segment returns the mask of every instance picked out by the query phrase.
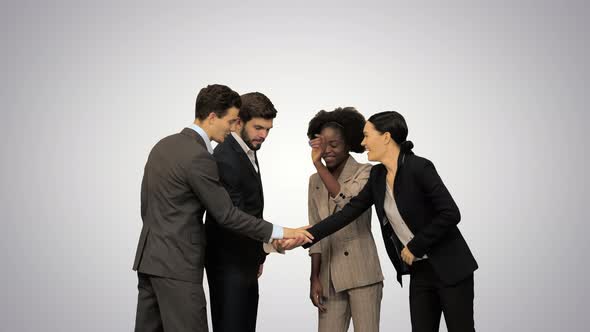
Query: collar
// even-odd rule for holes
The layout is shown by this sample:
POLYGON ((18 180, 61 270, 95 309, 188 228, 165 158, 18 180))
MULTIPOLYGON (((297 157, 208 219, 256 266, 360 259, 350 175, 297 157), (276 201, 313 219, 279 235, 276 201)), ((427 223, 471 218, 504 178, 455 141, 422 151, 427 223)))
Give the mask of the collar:
POLYGON ((338 180, 340 182, 345 182, 355 175, 360 165, 350 154, 341 173, 338 180))
POLYGON ((234 132, 231 132, 231 134, 246 154, 247 155, 251 154, 249 153, 254 151, 250 149, 241 137, 241 136, 234 132))
POLYGON ((199 134, 203 139, 205 142, 206 147, 208 152, 211 154, 213 154, 213 150, 209 136, 207 134, 202 128, 197 125, 193 123, 187 128, 189 128, 193 130, 199 134))

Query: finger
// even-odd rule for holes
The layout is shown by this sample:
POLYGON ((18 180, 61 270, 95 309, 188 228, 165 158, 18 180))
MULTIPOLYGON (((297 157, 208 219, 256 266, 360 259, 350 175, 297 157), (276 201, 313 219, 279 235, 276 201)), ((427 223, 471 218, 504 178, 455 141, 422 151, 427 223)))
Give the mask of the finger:
POLYGON ((288 250, 290 250, 296 247, 296 242, 292 241, 289 242, 289 243, 285 245, 285 249, 288 250))
POLYGON ((313 293, 311 296, 311 300, 314 306, 319 308, 319 295, 318 297, 317 293, 313 293))
POLYGON ((306 238, 301 238, 297 239, 297 240, 293 242, 293 248, 298 247, 303 244, 307 242, 306 238))
POLYGON ((409 263, 411 260, 408 254, 406 254, 408 253, 404 254, 404 259, 406 263, 409 263))
POLYGON ((313 242, 313 237, 310 233, 305 230, 297 230, 297 236, 294 238, 298 240, 302 240, 306 243, 310 243, 313 242))
POLYGON ((314 238, 312 234, 307 231, 308 230, 302 229, 304 230, 299 230, 301 233, 305 235, 308 239, 313 240, 314 238))
POLYGON ((311 140, 310 141, 310 145, 317 144, 321 144, 322 140, 321 138, 316 138, 311 140))
POLYGON ((319 296, 318 299, 318 308, 320 312, 325 313, 327 310, 325 306, 324 305, 323 301, 323 297, 319 296))
POLYGON ((302 236, 297 239, 298 245, 303 245, 305 243, 311 243, 314 241, 312 240, 311 240, 307 237, 304 235, 300 235, 302 236))

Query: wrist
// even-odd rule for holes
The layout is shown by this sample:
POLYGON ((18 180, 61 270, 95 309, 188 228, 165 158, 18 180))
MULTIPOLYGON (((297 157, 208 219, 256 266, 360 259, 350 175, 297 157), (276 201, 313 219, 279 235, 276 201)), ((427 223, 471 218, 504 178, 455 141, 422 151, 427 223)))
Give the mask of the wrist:
POLYGON ((321 158, 320 160, 316 160, 318 161, 314 160, 313 163, 313 164, 316 169, 324 167, 323 163, 321 162, 321 158))

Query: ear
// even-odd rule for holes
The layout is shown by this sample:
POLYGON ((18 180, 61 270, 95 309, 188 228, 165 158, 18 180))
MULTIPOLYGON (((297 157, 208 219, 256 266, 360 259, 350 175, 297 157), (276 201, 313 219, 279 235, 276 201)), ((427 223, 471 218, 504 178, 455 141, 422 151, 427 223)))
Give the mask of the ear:
POLYGON ((217 114, 216 116, 215 112, 210 112, 206 119, 206 120, 210 122, 211 121, 215 119, 216 117, 217 119, 217 114))
POLYGON ((388 143, 392 140, 391 135, 389 132, 385 132, 383 135, 384 143, 386 144, 390 144, 388 143))
POLYGON ((241 119, 239 117, 234 124, 233 127, 234 129, 232 130, 238 133, 241 131, 243 123, 241 119))

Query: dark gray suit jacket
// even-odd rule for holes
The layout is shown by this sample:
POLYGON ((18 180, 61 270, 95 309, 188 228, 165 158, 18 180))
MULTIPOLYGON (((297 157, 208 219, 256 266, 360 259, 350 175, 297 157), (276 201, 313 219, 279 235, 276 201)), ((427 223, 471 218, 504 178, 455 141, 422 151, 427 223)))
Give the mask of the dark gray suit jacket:
POLYGON ((143 223, 133 269, 143 273, 169 278, 193 282, 202 282, 204 261, 205 239, 203 216, 206 210, 222 226, 250 237, 258 241, 270 241, 273 224, 244 213, 234 206, 228 194, 219 181, 218 170, 215 159, 208 152, 204 141, 193 129, 185 128, 181 133, 168 136, 156 144, 149 155, 145 168, 141 188, 141 212, 143 223))
MULTIPOLYGON (((217 161, 221 182, 228 192, 234 205, 243 211, 258 218, 262 218, 264 205, 263 189, 260 175, 255 169, 246 153, 233 136, 229 135, 224 141, 215 148, 214 156, 217 161)), ((260 241, 256 241, 222 227, 208 214, 206 218, 205 226, 207 237, 207 247, 206 264, 207 268, 218 266, 232 266, 247 267, 246 271, 257 270, 259 265, 264 262, 266 255, 263 249, 263 245, 260 241)))

